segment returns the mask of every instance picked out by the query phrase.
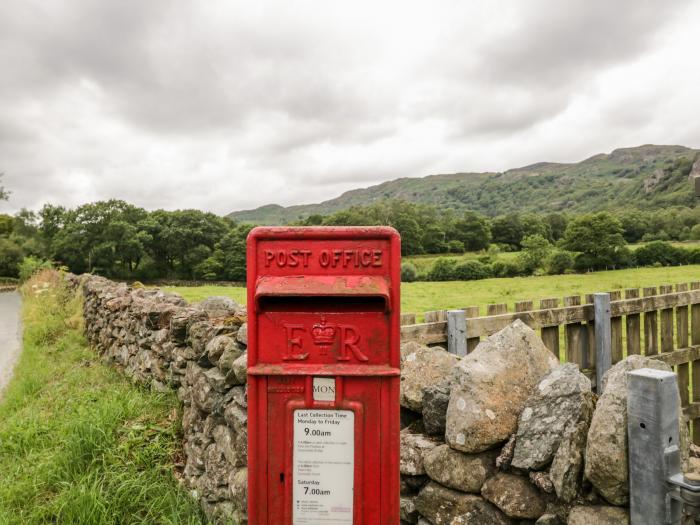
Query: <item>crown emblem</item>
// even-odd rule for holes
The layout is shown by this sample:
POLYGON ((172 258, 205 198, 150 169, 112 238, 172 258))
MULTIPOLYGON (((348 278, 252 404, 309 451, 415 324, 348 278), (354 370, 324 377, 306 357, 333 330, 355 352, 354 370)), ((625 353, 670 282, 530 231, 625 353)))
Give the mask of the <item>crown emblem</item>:
POLYGON ((319 346, 328 346, 334 343, 336 331, 334 325, 327 325, 325 316, 322 316, 320 323, 314 324, 311 331, 314 343, 319 346))

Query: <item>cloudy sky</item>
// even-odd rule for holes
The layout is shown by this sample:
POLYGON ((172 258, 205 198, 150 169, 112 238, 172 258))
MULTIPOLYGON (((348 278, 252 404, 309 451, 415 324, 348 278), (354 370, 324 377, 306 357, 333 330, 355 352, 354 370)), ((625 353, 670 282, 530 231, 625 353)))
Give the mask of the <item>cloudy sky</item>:
POLYGON ((700 18, 700 2, 627 0, 399 1, 285 1, 3 0, 0 4, 0 172, 12 198, 0 207, 5 213, 50 202, 71 206, 96 199, 121 198, 150 209, 198 208, 223 213, 273 202, 287 205, 330 199, 343 191, 399 177, 463 171, 501 170, 543 160, 576 161, 614 148, 649 143, 700 146, 700 67, 697 23, 700 18))

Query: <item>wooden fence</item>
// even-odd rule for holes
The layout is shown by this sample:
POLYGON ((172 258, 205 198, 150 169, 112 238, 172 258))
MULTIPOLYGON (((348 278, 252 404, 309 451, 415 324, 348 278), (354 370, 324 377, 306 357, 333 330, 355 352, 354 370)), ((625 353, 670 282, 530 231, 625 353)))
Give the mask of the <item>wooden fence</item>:
POLYGON ((416 341, 426 344, 446 344, 451 352, 462 355, 473 350, 482 338, 491 335, 518 319, 539 331, 546 346, 563 362, 575 362, 591 379, 595 386, 609 366, 632 354, 652 356, 671 365, 676 370, 683 412, 690 422, 695 443, 700 444, 700 282, 645 288, 594 294, 564 297, 562 301, 557 298, 541 299, 536 309, 534 300, 515 303, 513 312, 508 312, 507 304, 492 304, 487 306, 486 315, 482 316, 478 307, 469 307, 459 310, 425 312, 423 323, 416 323, 416 314, 402 314, 401 341, 416 341))

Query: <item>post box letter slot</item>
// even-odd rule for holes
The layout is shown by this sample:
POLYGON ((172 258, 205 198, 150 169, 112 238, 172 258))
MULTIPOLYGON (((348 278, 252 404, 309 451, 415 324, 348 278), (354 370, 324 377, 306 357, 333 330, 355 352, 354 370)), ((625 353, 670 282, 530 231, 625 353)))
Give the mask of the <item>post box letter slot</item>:
POLYGON ((359 309, 363 311, 386 312, 390 311, 389 286, 384 277, 366 276, 321 276, 275 277, 268 276, 260 278, 256 286, 255 299, 257 311, 354 311, 359 309))

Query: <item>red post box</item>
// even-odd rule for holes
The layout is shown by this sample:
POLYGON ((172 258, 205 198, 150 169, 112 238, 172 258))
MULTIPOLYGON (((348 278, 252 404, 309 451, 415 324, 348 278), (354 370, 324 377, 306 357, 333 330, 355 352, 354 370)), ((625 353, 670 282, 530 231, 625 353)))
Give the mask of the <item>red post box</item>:
POLYGON ((253 229, 248 237, 247 274, 249 315, 248 354, 248 428, 249 521, 250 525, 394 525, 399 524, 399 389, 400 240, 397 231, 386 227, 326 228, 262 227, 253 229))

